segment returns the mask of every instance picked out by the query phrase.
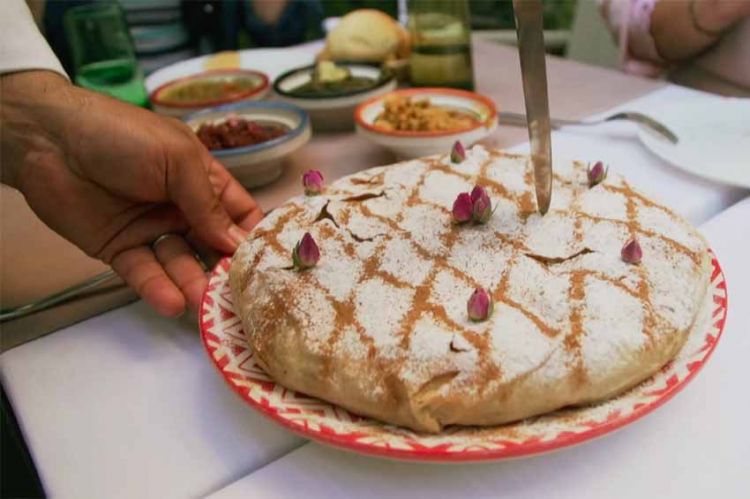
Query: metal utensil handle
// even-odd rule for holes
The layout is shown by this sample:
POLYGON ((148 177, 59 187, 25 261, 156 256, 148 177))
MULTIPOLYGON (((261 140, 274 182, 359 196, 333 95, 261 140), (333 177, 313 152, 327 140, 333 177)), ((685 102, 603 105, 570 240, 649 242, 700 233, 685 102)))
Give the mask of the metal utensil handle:
MULTIPOLYGON (((679 142, 678 136, 663 124, 652 118, 644 114, 636 112, 620 112, 604 118, 595 120, 578 120, 554 118, 550 119, 551 126, 555 129, 566 126, 593 126, 600 125, 606 122, 620 120, 632 121, 649 129, 675 144, 679 142)), ((528 121, 525 114, 504 111, 499 114, 499 123, 517 126, 526 126, 528 121)))
POLYGON ((620 120, 627 120, 636 122, 652 130, 668 139, 668 140, 674 144, 679 142, 679 137, 663 124, 647 115, 637 112, 629 112, 621 112, 605 118, 605 121, 620 120))
POLYGON ((0 312, 0 322, 19 318, 54 306, 89 291, 110 280, 118 276, 114 271, 110 270, 103 273, 99 274, 80 283, 48 296, 38 301, 0 312))

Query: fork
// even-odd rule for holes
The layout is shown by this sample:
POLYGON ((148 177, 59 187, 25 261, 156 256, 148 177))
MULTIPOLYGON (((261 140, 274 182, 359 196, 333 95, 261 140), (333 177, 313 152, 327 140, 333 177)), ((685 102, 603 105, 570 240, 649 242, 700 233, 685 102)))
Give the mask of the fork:
MULTIPOLYGON (((597 125, 612 121, 621 120, 633 121, 655 132, 675 145, 679 140, 677 135, 664 125, 652 118, 644 114, 637 112, 628 112, 626 111, 613 114, 604 118, 595 120, 573 120, 552 118, 550 121, 553 128, 559 128, 565 126, 588 126, 597 125)), ((520 126, 527 126, 527 120, 525 115, 520 113, 506 112, 501 112, 498 116, 500 124, 520 126)))

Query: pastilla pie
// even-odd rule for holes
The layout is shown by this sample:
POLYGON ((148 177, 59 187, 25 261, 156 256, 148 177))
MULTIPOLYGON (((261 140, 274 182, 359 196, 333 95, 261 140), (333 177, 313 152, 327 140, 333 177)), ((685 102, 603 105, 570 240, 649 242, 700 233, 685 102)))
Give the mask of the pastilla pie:
POLYGON ((577 162, 556 162, 551 210, 543 217, 536 211, 529 157, 476 147, 470 150, 370 169, 320 188, 320 177, 311 177, 308 194, 291 199, 264 219, 235 253, 229 274, 235 307, 259 363, 281 385, 331 402, 354 412, 423 432, 438 432, 446 425, 495 425, 574 405, 607 399, 651 376, 680 350, 697 315, 710 279, 710 259, 705 240, 683 219, 633 189, 624 179, 597 164, 592 168, 577 162))

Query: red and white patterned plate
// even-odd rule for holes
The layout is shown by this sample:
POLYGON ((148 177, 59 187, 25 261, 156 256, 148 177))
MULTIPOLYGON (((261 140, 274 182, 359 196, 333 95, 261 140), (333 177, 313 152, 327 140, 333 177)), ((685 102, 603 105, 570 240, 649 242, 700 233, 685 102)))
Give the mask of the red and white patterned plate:
POLYGON ((255 361, 243 333, 239 318, 234 314, 228 280, 229 258, 223 259, 214 270, 203 298, 200 314, 200 329, 205 348, 227 383, 250 405, 278 423, 303 436, 331 445, 364 453, 401 459, 433 461, 469 461, 492 460, 537 454, 577 444, 613 431, 646 415, 671 398, 691 380, 710 356, 723 330, 727 311, 727 295, 725 278, 717 260, 712 253, 712 272, 710 289, 701 313, 684 346, 676 358, 655 375, 619 397, 596 405, 559 411, 511 424, 487 428, 465 427, 449 428, 439 435, 426 435, 356 415, 329 403, 286 389, 270 379, 255 361))

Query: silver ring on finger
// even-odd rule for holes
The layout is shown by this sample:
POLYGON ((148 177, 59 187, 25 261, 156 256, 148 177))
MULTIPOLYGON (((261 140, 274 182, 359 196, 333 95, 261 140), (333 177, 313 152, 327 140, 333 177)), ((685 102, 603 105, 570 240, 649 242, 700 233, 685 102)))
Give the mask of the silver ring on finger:
POLYGON ((155 251, 158 245, 162 243, 166 240, 171 237, 178 237, 178 235, 173 233, 164 233, 155 239, 151 244, 151 249, 155 251))
MULTIPOLYGON (((151 243, 151 249, 155 252, 158 245, 162 243, 171 237, 178 237, 182 238, 182 236, 178 234, 172 233, 166 233, 161 235, 157 238, 151 243)), ((193 255, 196 260, 203 269, 205 271, 210 270, 199 254, 193 250, 193 255)), ((186 239, 185 242, 189 247, 190 244, 186 239)))

